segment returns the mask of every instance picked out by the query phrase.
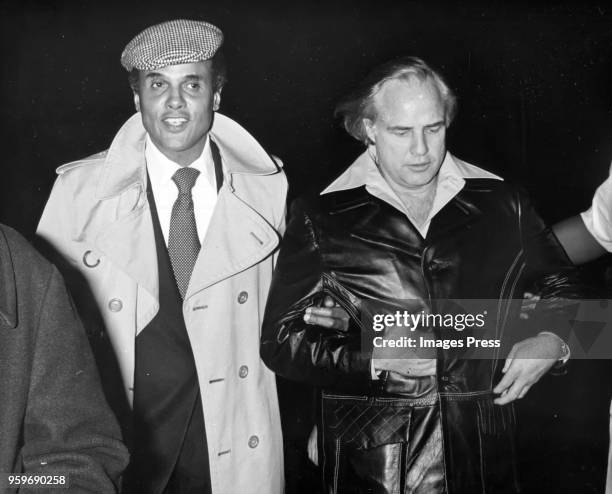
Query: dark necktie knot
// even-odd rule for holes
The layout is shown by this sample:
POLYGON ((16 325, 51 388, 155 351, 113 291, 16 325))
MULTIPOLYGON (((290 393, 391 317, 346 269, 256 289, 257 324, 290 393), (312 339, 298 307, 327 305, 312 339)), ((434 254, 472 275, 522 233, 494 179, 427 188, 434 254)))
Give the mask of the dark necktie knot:
POLYGON ((186 167, 182 167, 173 174, 172 179, 175 183, 180 195, 186 194, 190 194, 200 173, 200 171, 194 168, 186 167))

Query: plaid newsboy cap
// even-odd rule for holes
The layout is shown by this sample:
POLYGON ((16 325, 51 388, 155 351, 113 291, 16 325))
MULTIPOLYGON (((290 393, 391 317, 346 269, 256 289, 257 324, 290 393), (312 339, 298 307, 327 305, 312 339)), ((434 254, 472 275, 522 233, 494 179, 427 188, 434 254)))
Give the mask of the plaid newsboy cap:
POLYGON ((128 72, 133 69, 144 70, 153 70, 172 65, 202 61, 212 58, 223 42, 223 32, 214 25, 201 21, 179 19, 169 21, 149 27, 133 38, 126 46, 121 56, 121 64, 128 72))

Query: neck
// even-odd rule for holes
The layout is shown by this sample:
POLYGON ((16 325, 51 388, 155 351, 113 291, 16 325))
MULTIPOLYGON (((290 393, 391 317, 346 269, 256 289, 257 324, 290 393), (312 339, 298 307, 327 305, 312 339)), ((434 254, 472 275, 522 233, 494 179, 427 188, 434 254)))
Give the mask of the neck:
POLYGON ((154 142, 150 137, 150 141, 159 152, 171 161, 182 167, 187 167, 193 164, 203 153, 209 136, 207 135, 191 148, 185 150, 177 151, 169 149, 154 142))
POLYGON ((429 183, 422 185, 414 187, 407 187, 395 186, 390 184, 396 193, 401 197, 406 196, 415 199, 423 199, 435 193, 437 185, 438 178, 437 174, 429 183))
POLYGON ((437 182, 437 175, 432 181, 427 184, 417 187, 412 188, 400 187, 394 187, 390 184, 392 188, 397 195, 407 211, 411 219, 420 227, 424 225, 428 218, 432 208, 436 192, 437 182))

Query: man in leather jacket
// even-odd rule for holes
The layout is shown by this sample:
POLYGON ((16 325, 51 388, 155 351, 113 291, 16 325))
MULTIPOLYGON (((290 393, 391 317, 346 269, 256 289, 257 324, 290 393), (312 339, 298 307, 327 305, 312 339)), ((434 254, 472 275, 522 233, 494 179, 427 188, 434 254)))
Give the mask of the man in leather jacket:
MULTIPOLYGON (((267 365, 282 376, 322 388, 318 441, 326 493, 427 493, 518 492, 514 437, 516 422, 512 401, 522 397, 558 360, 568 356, 568 348, 556 333, 555 321, 563 317, 564 299, 577 297, 579 287, 569 260, 521 191, 491 173, 457 159, 446 150, 445 137, 456 108, 455 97, 440 75, 418 58, 403 58, 378 67, 338 109, 348 133, 365 143, 368 149, 333 183, 319 195, 299 199, 293 204, 272 284, 263 325, 261 355, 267 365), (477 299, 494 301, 488 315, 498 339, 506 332, 514 338, 508 355, 494 350, 487 359, 463 358, 460 350, 439 348, 419 353, 408 350, 391 355, 371 344, 372 322, 402 307, 407 313, 430 312, 440 300, 477 299), (535 328, 519 341, 517 334, 522 293, 529 288, 548 303, 535 328)), ((458 328, 417 328, 414 334, 438 341, 458 328)), ((390 340, 404 333, 397 323, 387 325, 380 335, 390 340)))

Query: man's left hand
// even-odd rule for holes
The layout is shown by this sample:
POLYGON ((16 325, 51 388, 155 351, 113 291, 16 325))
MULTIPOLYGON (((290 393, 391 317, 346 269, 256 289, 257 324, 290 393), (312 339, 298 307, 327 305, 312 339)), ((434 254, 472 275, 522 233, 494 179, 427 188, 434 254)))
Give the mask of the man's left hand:
POLYGON ((506 360, 503 370, 504 376, 493 390, 499 397, 494 400, 494 404, 504 405, 518 399, 523 398, 528 391, 562 356, 561 341, 553 334, 541 334, 540 335, 523 340, 513 346, 506 360))

